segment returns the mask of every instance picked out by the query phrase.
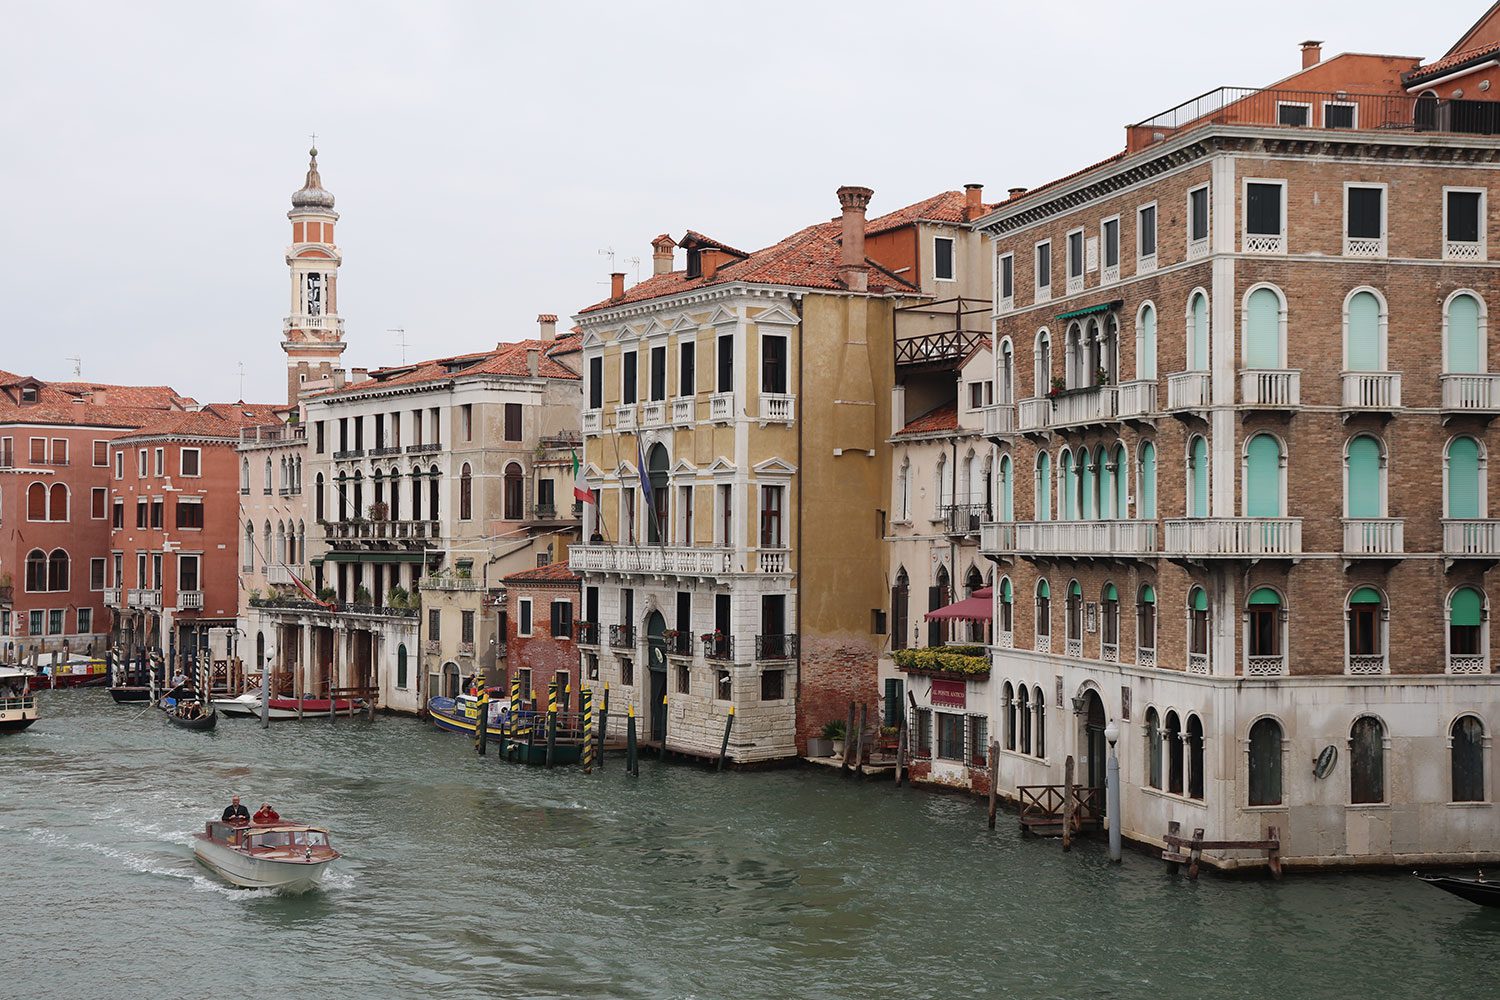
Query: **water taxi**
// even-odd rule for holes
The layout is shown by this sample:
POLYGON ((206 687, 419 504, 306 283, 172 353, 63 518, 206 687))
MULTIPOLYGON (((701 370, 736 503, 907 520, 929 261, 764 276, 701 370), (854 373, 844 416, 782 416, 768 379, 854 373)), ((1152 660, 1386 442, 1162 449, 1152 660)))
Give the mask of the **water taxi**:
POLYGON ((202 833, 194 834, 193 851, 199 861, 226 880, 242 888, 270 888, 291 892, 300 892, 316 887, 329 865, 342 855, 331 846, 327 829, 289 820, 277 819, 267 823, 208 821, 202 833))
POLYGON ((20 732, 34 723, 38 717, 35 699, 29 690, 28 681, 32 678, 29 673, 7 666, 0 666, 0 734, 20 732))
MULTIPOLYGON (((274 697, 269 700, 267 717, 272 720, 325 717, 330 714, 330 701, 326 698, 302 698, 300 704, 300 713, 298 699, 274 697)), ((231 698, 216 698, 211 701, 211 707, 228 716, 260 716, 261 698, 257 692, 250 692, 231 698)), ((334 699, 332 706, 335 713, 342 716, 353 716, 364 710, 365 704, 361 699, 334 699)))

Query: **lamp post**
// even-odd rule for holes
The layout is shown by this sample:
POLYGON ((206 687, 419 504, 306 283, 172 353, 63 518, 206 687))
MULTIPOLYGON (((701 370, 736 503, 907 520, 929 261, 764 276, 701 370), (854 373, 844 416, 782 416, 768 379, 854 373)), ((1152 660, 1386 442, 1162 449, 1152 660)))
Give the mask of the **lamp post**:
POLYGON ((1117 742, 1120 734, 1117 726, 1112 719, 1103 730, 1108 746, 1106 773, 1106 809, 1109 828, 1109 855, 1112 862, 1117 863, 1121 862, 1121 800, 1119 762, 1116 750, 1117 742))

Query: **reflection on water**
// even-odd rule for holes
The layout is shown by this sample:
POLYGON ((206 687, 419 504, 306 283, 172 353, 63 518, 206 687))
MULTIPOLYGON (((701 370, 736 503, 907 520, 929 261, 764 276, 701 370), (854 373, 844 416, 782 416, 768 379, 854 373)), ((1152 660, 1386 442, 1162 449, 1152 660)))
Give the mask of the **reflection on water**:
POLYGON ((803 771, 720 775, 646 760, 636 781, 612 758, 599 774, 519 768, 476 757, 465 740, 408 720, 283 723, 264 732, 249 720, 225 720, 213 735, 171 729, 158 715, 114 706, 101 691, 46 693, 43 721, 25 734, 0 740, 0 857, 6 858, 2 920, 32 940, 27 961, 10 965, 2 995, 62 997, 207 997, 229 982, 312 997, 959 997, 982 996, 1142 998, 1271 996, 1332 998, 1485 996, 1493 992, 1488 960, 1500 942, 1500 912, 1479 910, 1401 876, 1290 876, 1283 882, 1172 879, 1147 855, 1131 855, 1117 868, 1089 842, 1063 856, 1056 842, 1022 840, 1007 817, 995 834, 985 830, 981 803, 803 771), (194 861, 188 838, 236 792, 291 816, 328 823, 345 855, 317 892, 291 897, 227 887, 194 861))

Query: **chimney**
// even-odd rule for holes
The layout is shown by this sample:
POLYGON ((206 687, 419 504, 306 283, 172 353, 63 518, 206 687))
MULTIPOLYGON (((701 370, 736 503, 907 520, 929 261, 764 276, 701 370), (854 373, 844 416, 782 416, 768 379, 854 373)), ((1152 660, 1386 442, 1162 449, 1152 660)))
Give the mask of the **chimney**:
POLYGON ((624 282, 625 276, 625 272, 612 272, 610 276, 611 278, 611 299, 616 300, 623 297, 625 287, 624 282))
POLYGON ((527 366, 529 375, 534 378, 538 376, 539 371, 540 349, 533 347, 527 349, 527 366))
POLYGON ((1017 198, 1024 194, 1029 190, 1025 187, 1013 187, 1008 189, 1008 198, 1013 199, 1017 198))
POLYGON ((352 384, 358 384, 368 380, 368 369, 363 367, 353 367, 351 370, 352 384))
POLYGON ((842 210, 841 223, 842 227, 841 234, 842 246, 840 270, 840 278, 850 291, 865 292, 868 286, 868 267, 865 261, 865 240, 866 210, 873 193, 871 188, 845 185, 836 190, 842 210))
POLYGON ((673 251, 677 244, 668 234, 662 234, 651 241, 652 251, 653 275, 659 275, 669 273, 673 270, 674 262, 674 256, 673 251))
POLYGON ((551 341, 555 339, 557 318, 556 314, 540 314, 537 318, 539 329, 539 338, 543 341, 551 341))
POLYGON ((1321 60, 1321 40, 1308 40, 1300 43, 1302 59, 1302 69, 1305 70, 1319 64, 1321 60))
POLYGON ((705 248, 700 251, 700 264, 703 281, 711 280, 715 275, 718 267, 727 262, 729 255, 723 251, 713 248, 705 248))
POLYGON ((971 221, 983 214, 983 185, 978 183, 964 184, 965 198, 965 204, 964 215, 965 221, 971 221))
POLYGON ((108 405, 108 391, 103 387, 94 387, 89 394, 89 400, 93 405, 100 406, 104 406, 108 405))

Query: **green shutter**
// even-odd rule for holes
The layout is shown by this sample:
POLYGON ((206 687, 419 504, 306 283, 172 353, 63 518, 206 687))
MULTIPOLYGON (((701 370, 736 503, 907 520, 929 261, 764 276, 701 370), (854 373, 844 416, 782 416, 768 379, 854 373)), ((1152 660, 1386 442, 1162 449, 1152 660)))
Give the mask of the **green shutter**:
POLYGON ((1346 489, 1346 501, 1349 518, 1377 518, 1382 516, 1380 484, 1380 445, 1374 438, 1361 435, 1353 439, 1348 446, 1346 489))
POLYGON ((1081 518, 1085 520, 1093 519, 1098 514, 1094 508, 1094 476, 1093 465, 1087 451, 1082 451, 1078 459, 1080 472, 1081 512, 1081 518))
POLYGON ((1207 451, 1205 439, 1200 436, 1194 438, 1191 445, 1190 462, 1190 499, 1189 517, 1207 517, 1209 506, 1208 495, 1209 491, 1208 486, 1207 451))
POLYGON ((1114 474, 1110 469, 1111 456, 1101 448, 1096 452, 1096 461, 1099 471, 1099 508, 1098 515, 1100 519, 1108 519, 1118 516, 1114 509, 1114 474))
POLYGON ((1050 588, 1048 580, 1044 579, 1039 582, 1038 589, 1038 596, 1044 598, 1050 598, 1050 588))
POLYGON ((1466 294, 1455 297, 1449 304, 1447 315, 1447 345, 1448 353, 1446 368, 1447 373, 1476 373, 1484 370, 1479 331, 1479 302, 1475 297, 1466 294))
POLYGON ((1065 451, 1062 458, 1061 469, 1063 484, 1063 492, 1059 520, 1073 520, 1076 515, 1075 481, 1073 471, 1073 457, 1071 451, 1065 451))
POLYGON ((1205 371, 1209 369, 1209 332, 1208 305, 1206 297, 1201 294, 1195 296, 1191 304, 1189 359, 1188 370, 1205 371))
POLYGON ((1476 440, 1470 437, 1457 437, 1451 441, 1448 448, 1447 473, 1447 518, 1477 518, 1481 517, 1479 497, 1479 448, 1476 440))
POLYGON ((1001 588, 1001 601, 1004 603, 1011 603, 1012 599, 1012 585, 1009 577, 1002 579, 1001 588))
POLYGON ((1148 305, 1142 310, 1140 325, 1140 352, 1137 362, 1137 377, 1141 379, 1151 379, 1156 377, 1156 318, 1154 308, 1148 305))
POLYGON ((1450 602, 1450 624, 1456 626, 1481 626, 1483 599, 1474 588, 1462 587, 1454 593, 1450 602))
POLYGON ((1070 597, 1082 597, 1082 592, 1080 584, 1076 580, 1071 582, 1068 593, 1070 597))
POLYGON ((1251 593, 1248 604, 1253 605, 1280 605, 1279 595, 1272 588, 1261 587, 1251 593))
POLYGON ((1140 493, 1137 505, 1137 515, 1140 519, 1151 520, 1156 519, 1156 459, 1154 446, 1150 441, 1142 444, 1140 463, 1141 469, 1140 493))
POLYGON ((1117 518, 1123 518, 1127 516, 1128 510, 1128 494, 1129 472, 1125 450, 1123 445, 1117 445, 1114 457, 1116 468, 1115 476, 1116 496, 1113 514, 1117 518))
POLYGON ((1362 586, 1354 591, 1349 598, 1349 604, 1379 604, 1383 602, 1378 591, 1373 588, 1366 586, 1362 586))
POLYGON ((1280 463, 1281 451, 1279 442, 1268 434, 1259 434, 1251 439, 1247 448, 1246 489, 1246 514, 1250 517, 1281 517, 1280 463))
POLYGON ((1282 367, 1280 325, 1280 301, 1276 293, 1268 288, 1259 288, 1250 295, 1246 307, 1246 352, 1247 366, 1252 369, 1278 369, 1282 367))
POLYGON ((1118 593, 1116 587, 1111 583, 1106 586, 1104 593, 1105 600, 1114 601, 1118 600, 1118 593))
POLYGON ((1145 604, 1154 604, 1156 599, 1153 586, 1147 585, 1142 588, 1141 597, 1141 602, 1145 604))
POLYGON ((1190 605, 1193 610, 1200 611, 1208 611, 1208 605, 1206 593, 1202 588, 1194 587, 1190 595, 1190 605))
POLYGON ((1348 316, 1346 353, 1349 371, 1380 371, 1379 302, 1371 292, 1359 292, 1350 299, 1347 310, 1348 316))

